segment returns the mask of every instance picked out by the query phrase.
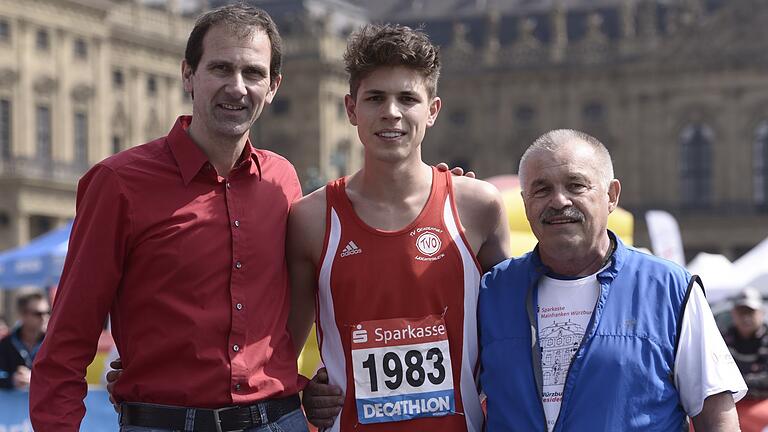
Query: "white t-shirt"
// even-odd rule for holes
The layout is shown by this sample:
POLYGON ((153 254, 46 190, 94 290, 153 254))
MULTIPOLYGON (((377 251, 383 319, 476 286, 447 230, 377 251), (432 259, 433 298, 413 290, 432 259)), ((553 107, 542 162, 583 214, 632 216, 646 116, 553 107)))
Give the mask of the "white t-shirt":
MULTIPOLYGON (((589 324, 601 288, 596 276, 599 272, 583 278, 572 280, 561 280, 545 276, 539 281, 538 304, 539 343, 542 349, 542 365, 543 384, 542 401, 549 431, 553 429, 559 413, 565 380, 572 359, 579 347, 589 324)), ((675 385, 680 394, 682 407, 690 417, 698 415, 702 409, 704 398, 725 391, 732 391, 735 402, 743 397, 747 388, 733 359, 718 330, 708 304, 700 288, 696 286, 692 291, 684 314, 678 351, 675 363, 675 385)))
POLYGON ((565 381, 571 361, 580 346, 590 321, 600 290, 599 283, 596 274, 574 280, 560 280, 545 276, 540 279, 538 295, 538 323, 539 341, 542 351, 541 362, 543 383, 542 401, 549 431, 553 429, 559 413, 565 381))

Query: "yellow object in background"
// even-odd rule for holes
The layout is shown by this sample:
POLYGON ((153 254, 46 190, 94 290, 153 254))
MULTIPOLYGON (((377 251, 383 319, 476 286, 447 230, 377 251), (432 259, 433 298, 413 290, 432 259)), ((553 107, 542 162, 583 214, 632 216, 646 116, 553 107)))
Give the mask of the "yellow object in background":
POLYGON ((87 368, 86 375, 86 380, 89 385, 103 385, 102 378, 106 372, 105 369, 105 364, 106 358, 109 353, 102 351, 97 351, 93 361, 87 368))
POLYGON ((298 369, 300 374, 311 379, 319 367, 320 363, 320 356, 315 326, 313 325, 308 338, 300 355, 298 361, 298 369))

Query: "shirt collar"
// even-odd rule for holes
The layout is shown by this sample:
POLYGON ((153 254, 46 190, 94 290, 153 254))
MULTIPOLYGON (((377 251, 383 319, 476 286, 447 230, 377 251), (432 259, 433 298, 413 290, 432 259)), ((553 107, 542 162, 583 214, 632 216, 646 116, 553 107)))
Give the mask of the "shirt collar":
MULTIPOLYGON (((167 136, 167 142, 175 159, 180 171, 184 185, 187 186, 197 174, 203 166, 209 162, 208 158, 202 150, 191 138, 187 132, 192 120, 192 116, 180 116, 167 136)), ((248 171, 250 175, 254 175, 258 174, 260 181, 262 177, 262 173, 257 151, 251 144, 248 139, 240 159, 235 166, 238 167, 247 162, 250 164, 248 171), (245 160, 247 156, 251 161, 245 160)))
MULTIPOLYGON (((627 253, 627 248, 618 236, 612 230, 607 230, 609 237, 613 239, 614 248, 611 255, 599 273, 600 277, 608 275, 614 279, 619 270, 623 266, 627 253)), ((544 265, 540 256, 539 246, 538 243, 530 255, 530 259, 532 263, 532 271, 541 275, 551 273, 551 269, 544 265)))

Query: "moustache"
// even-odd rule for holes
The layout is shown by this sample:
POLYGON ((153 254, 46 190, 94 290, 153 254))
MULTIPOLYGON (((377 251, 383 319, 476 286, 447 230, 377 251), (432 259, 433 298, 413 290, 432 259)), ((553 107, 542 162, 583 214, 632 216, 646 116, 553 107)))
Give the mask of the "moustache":
POLYGON ((540 222, 544 223, 548 223, 551 219, 556 218, 566 218, 575 220, 580 222, 585 220, 585 216, 581 211, 574 207, 566 207, 562 209, 547 208, 540 217, 540 222))

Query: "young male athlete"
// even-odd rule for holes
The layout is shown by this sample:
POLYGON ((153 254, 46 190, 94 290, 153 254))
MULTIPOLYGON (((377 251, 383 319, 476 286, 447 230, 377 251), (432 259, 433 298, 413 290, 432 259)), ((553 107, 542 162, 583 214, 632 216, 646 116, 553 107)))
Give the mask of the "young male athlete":
POLYGON ((348 177, 338 179, 292 205, 289 219, 288 255, 292 294, 291 330, 297 350, 302 346, 316 311, 320 349, 330 383, 343 389, 343 409, 329 431, 481 431, 483 420, 475 379, 478 356, 476 308, 480 274, 510 255, 507 221, 500 196, 493 186, 478 180, 440 172, 422 161, 420 146, 426 130, 435 123, 442 104, 436 90, 440 67, 437 49, 422 32, 398 25, 367 25, 351 37, 344 59, 350 76, 350 94, 344 98, 350 122, 356 127, 365 152, 363 169, 348 177))

